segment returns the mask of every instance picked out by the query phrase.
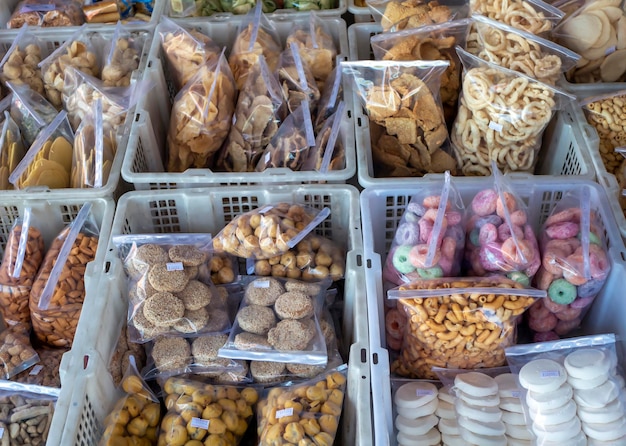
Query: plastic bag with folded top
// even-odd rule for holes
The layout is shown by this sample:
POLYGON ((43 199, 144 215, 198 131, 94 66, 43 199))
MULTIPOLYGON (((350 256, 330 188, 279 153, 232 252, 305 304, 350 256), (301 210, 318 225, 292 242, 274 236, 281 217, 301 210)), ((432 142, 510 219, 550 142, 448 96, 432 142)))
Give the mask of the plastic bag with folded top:
POLYGON ((256 172, 262 172, 269 168, 288 168, 294 171, 299 171, 307 159, 310 153, 310 149, 316 145, 311 118, 310 106, 308 100, 303 100, 300 106, 291 113, 282 123, 260 157, 255 168, 256 172))
POLYGON ((281 54, 277 73, 279 82, 290 112, 293 114, 303 101, 309 102, 310 114, 313 113, 320 98, 320 92, 315 81, 311 68, 305 60, 301 58, 300 53, 296 44, 292 42, 281 54))
POLYGON ((10 29, 19 28, 26 25, 33 26, 50 27, 79 26, 84 23, 84 17, 82 11, 82 2, 78 0, 22 0, 16 6, 6 26, 10 29))
POLYGON ((46 187, 51 189, 70 188, 70 181, 74 136, 65 111, 61 111, 39 134, 26 154, 10 175, 9 180, 17 190, 37 187, 46 187))
POLYGON ((440 81, 450 63, 444 61, 360 61, 358 62, 342 62, 344 78, 350 81, 356 94, 369 117, 372 154, 376 177, 419 176, 428 173, 439 173, 450 170, 453 174, 456 170, 456 162, 449 152, 448 134, 439 97, 440 81))
POLYGON ((451 137, 456 158, 465 175, 489 175, 491 171, 491 160, 497 161, 497 167, 505 172, 533 172, 536 165, 544 131, 555 112, 575 98, 567 93, 522 74, 486 61, 457 47, 457 52, 463 64, 462 94, 460 99, 459 110, 451 131, 451 137))
POLYGON ((259 1, 255 9, 250 11, 244 18, 239 25, 238 34, 232 47, 228 61, 230 66, 238 89, 242 89, 251 70, 251 67, 258 63, 259 57, 263 55, 270 71, 274 72, 277 68, 281 51, 281 46, 277 32, 274 27, 263 14, 262 9, 262 2, 259 1))
POLYGON ((262 54, 257 63, 253 65, 247 77, 244 87, 239 94, 229 135, 221 150, 216 167, 232 172, 254 171, 265 148, 277 132, 287 112, 286 102, 276 76, 269 69, 262 54))
MULTIPOLYGON (((9 181, 10 174, 13 172, 26 153, 26 149, 24 146, 19 128, 6 109, 4 112, 4 120, 0 120, 0 190, 8 190, 13 189, 13 185, 9 181)), ((0 103, 0 110, 2 110, 2 106, 0 103)), ((10 103, 10 96, 8 98, 10 103)))
POLYGON ((483 278, 461 278, 451 282, 447 279, 423 279, 403 285, 388 292, 388 299, 399 299, 407 316, 407 321, 400 356, 391 366, 392 372, 405 377, 435 379, 436 375, 431 370, 432 366, 471 369, 505 365, 505 348, 515 344, 518 319, 536 300, 546 297, 545 291, 525 288, 519 283, 502 276, 492 276, 483 278))
POLYGON ((27 26, 24 26, 19 32, 12 44, 0 62, 0 78, 3 83, 10 82, 27 85, 39 94, 44 94, 44 86, 41 71, 38 65, 43 58, 47 57, 48 51, 43 41, 31 32, 33 31, 27 26))
POLYGON ((187 83, 203 66, 217 61, 220 55, 220 48, 215 44, 211 38, 198 31, 194 30, 189 31, 167 18, 163 18, 158 27, 157 31, 161 40, 161 47, 167 62, 167 67, 177 92, 181 90, 187 83))
POLYGON ((342 142, 340 133, 341 133, 343 119, 345 115, 345 104, 342 100, 338 106, 336 112, 327 119, 317 135, 314 147, 310 149, 307 157, 300 170, 314 170, 323 173, 334 170, 339 170, 345 168, 345 149, 342 142))
POLYGON ((380 22, 383 32, 393 32, 405 29, 411 29, 440 23, 444 23, 466 17, 468 16, 468 9, 465 2, 461 2, 461 7, 458 1, 444 0, 437 1, 411 0, 366 0, 366 3, 370 10, 376 22, 380 22))
POLYGON ((13 381, 24 384, 31 384, 44 387, 61 388, 60 369, 60 365, 64 354, 70 351, 67 349, 49 348, 44 346, 35 349, 39 357, 40 361, 30 369, 27 369, 12 377, 11 381, 13 381))
POLYGON ((133 36, 128 29, 121 22, 117 22, 112 40, 105 46, 105 58, 102 69, 101 78, 105 86, 120 87, 128 87, 131 81, 131 77, 134 71, 138 70, 145 38, 143 35, 133 36))
POLYGON ((37 228, 31 224, 31 207, 24 209, 23 217, 16 219, 7 240, 0 268, 0 311, 5 322, 10 325, 17 323, 23 323, 30 328, 29 294, 45 253, 43 236, 37 228))
POLYGON ((215 155, 228 135, 230 129, 235 106, 237 92, 233 78, 225 57, 223 53, 216 62, 202 66, 177 95, 172 108, 168 136, 168 172, 183 172, 189 168, 205 168, 211 166, 215 155))
POLYGON ((343 98, 342 73, 339 60, 337 60, 336 66, 327 78, 323 88, 320 89, 321 93, 320 99, 317 105, 314 116, 314 129, 316 134, 320 131, 329 117, 334 114, 339 103, 343 98))
POLYGON ((0 332, 0 376, 4 379, 10 379, 15 375, 31 367, 39 361, 39 357, 37 353, 31 345, 29 337, 29 326, 18 323, 6 328, 0 332))
POLYGON ((27 149, 32 145, 40 131, 50 123, 58 113, 55 107, 47 101, 47 99, 26 85, 13 84, 12 82, 7 82, 7 86, 12 93, 11 98, 11 107, 10 112, 11 116, 19 128, 26 147, 27 149))
POLYGON ((549 34, 557 25, 566 14, 554 6, 541 0, 513 0, 505 2, 499 2, 495 0, 469 0, 470 14, 476 14, 485 16, 536 35, 549 34))

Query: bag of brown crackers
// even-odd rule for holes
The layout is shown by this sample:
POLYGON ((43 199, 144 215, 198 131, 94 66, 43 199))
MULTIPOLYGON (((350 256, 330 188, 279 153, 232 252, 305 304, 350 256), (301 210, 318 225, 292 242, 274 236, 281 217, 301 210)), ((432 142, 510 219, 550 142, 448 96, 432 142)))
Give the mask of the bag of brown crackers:
POLYGON ((127 27, 118 22, 112 39, 107 44, 104 51, 105 57, 101 74, 101 78, 105 86, 118 87, 127 87, 130 85, 133 72, 139 68, 143 46, 145 42, 145 36, 142 34, 132 36, 127 27))
POLYGON ((39 357, 37 353, 31 345, 29 336, 30 330, 28 326, 21 323, 18 323, 6 328, 0 332, 0 377, 7 380, 19 373, 31 367, 39 361, 39 357))
POLYGON ((372 156, 374 163, 374 177, 411 177, 420 176, 430 173, 442 173, 449 169, 454 174, 457 165, 449 150, 448 133, 444 118, 439 91, 442 77, 450 63, 446 61, 359 61, 342 63, 343 74, 352 85, 369 117, 372 156))
POLYGON ((314 112, 320 97, 320 93, 313 75, 312 67, 300 55, 300 51, 295 43, 291 43, 281 54, 277 71, 278 79, 288 106, 289 111, 293 113, 298 109, 303 101, 309 102, 310 114, 314 112))
POLYGON ((41 71, 38 65, 44 57, 47 57, 48 51, 44 41, 33 33, 31 29, 27 25, 21 28, 10 47, 0 62, 0 78, 4 84, 9 81, 15 84, 25 84, 35 91, 40 94, 44 94, 44 86, 41 71))
POLYGON ((365 2, 371 11, 375 21, 381 24, 383 32, 393 32, 407 29, 411 29, 448 22, 462 18, 467 17, 469 12, 466 1, 460 2, 452 0, 366 0, 365 2))
POLYGON ((47 345, 57 347, 67 347, 72 345, 86 292, 84 276, 87 264, 95 259, 98 242, 99 230, 91 218, 91 203, 85 203, 71 224, 62 230, 49 247, 32 288, 29 301, 33 330, 38 340, 47 345))
POLYGON ((0 269, 0 311, 5 322, 10 325, 21 323, 29 327, 31 323, 29 304, 29 297, 33 283, 43 259, 45 252, 43 236, 38 229, 31 224, 32 217, 31 208, 26 207, 22 216, 15 221, 8 237, 0 269))
POLYGON ((12 15, 6 27, 10 29, 19 28, 25 25, 47 27, 78 26, 82 25, 85 19, 82 10, 82 2, 78 0, 22 0, 16 6, 12 15))
POLYGON ((337 65, 328 76, 324 85, 321 89, 321 96, 314 114, 314 131, 318 134, 328 118, 334 114, 340 102, 343 98, 342 73, 341 67, 339 65, 339 60, 337 60, 337 65))

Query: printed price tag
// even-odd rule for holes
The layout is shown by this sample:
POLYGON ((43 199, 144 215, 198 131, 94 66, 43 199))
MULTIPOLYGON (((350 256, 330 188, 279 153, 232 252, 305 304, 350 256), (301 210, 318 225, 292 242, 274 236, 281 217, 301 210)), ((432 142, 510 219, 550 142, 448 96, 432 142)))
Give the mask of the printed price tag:
POLYGON ((270 281, 266 279, 262 280, 256 280, 254 283, 255 288, 269 288, 270 284, 270 281))
POLYGON ((208 430, 210 421, 208 420, 203 419, 194 417, 192 417, 190 425, 192 426, 190 427, 201 429, 208 430))
POLYGON ((293 408, 287 408, 282 410, 276 411, 276 418, 279 419, 283 418, 284 417, 292 416, 293 414, 293 408))
POLYGON ((417 397, 428 396, 432 395, 435 393, 431 390, 423 389, 417 389, 416 391, 416 395, 417 397))
POLYGON ((544 378, 549 378, 558 377, 560 376, 560 372, 557 370, 553 370, 555 371, 542 371, 541 373, 541 377, 544 378))
POLYGON ((180 271, 184 270, 184 267, 182 262, 174 262, 170 263, 167 263, 166 265, 167 271, 180 271))
POLYGON ((492 121, 490 121, 488 126, 489 126, 490 129, 492 129, 497 132, 501 132, 503 128, 504 127, 500 124, 496 122, 492 121))
POLYGON ((41 371, 43 368, 43 366, 41 365, 37 365, 33 367, 29 374, 30 375, 38 375, 41 371))

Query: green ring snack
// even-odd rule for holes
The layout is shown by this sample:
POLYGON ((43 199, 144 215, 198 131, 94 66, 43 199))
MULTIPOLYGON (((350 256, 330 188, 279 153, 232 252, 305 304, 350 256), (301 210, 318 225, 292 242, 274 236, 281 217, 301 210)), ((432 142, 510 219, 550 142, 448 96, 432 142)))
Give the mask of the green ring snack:
POLYGON ((416 269, 411 263, 409 259, 409 253, 412 247, 408 245, 403 245, 398 247, 395 251, 393 255, 393 265, 399 273, 403 274, 407 274, 412 272, 416 269))
POLYGON ((427 268, 418 268, 417 271, 420 277, 427 279, 431 279, 443 277, 443 271, 441 267, 439 266, 433 266, 435 267, 427 268))
POLYGON ((570 283, 564 279, 557 279, 549 286, 548 291, 548 297, 554 302, 558 304, 567 305, 574 301, 576 298, 576 286, 570 283))
POLYGON ((507 273, 507 277, 521 284, 526 287, 530 287, 530 278, 525 274, 521 272, 515 271, 507 273))

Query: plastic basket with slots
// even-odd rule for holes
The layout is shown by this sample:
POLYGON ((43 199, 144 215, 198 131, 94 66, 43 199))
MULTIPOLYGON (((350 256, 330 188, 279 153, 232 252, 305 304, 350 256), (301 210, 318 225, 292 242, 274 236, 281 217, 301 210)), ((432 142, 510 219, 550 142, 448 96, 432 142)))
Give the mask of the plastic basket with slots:
MULTIPOLYGON (((390 187, 371 187, 361 193, 361 203, 366 269, 366 282, 368 307, 372 377, 372 397, 376 444, 396 444, 393 432, 389 355, 385 347, 384 299, 382 277, 382 266, 395 234, 395 230, 410 199, 417 189, 433 183, 426 179, 421 181, 390 187)), ((593 209, 600 215, 604 233, 609 246, 609 254, 612 264, 612 269, 604 287, 583 323, 585 333, 615 332, 621 336, 626 334, 626 329, 623 322, 626 317, 626 309, 621 303, 621 294, 616 292, 623 282, 623 276, 626 272, 626 251, 603 188, 594 182, 579 178, 568 178, 566 182, 559 178, 535 176, 517 177, 512 182, 514 188, 526 202, 533 227, 537 230, 563 195, 574 188, 585 186, 590 187, 593 209)), ((456 178, 455 183, 465 202, 469 203, 478 191, 491 185, 488 178, 456 178)))
POLYGON ((373 18, 370 10, 365 4, 364 0, 358 1, 352 0, 348 0, 348 10, 353 16, 355 24, 356 23, 372 22, 373 18), (363 4, 364 6, 357 5, 357 3, 363 4))
MULTIPOLYGON (((542 175, 571 175, 580 176, 591 180, 595 179, 595 171, 593 167, 590 154, 578 120, 573 114, 573 109, 578 106, 572 103, 563 110, 557 112, 544 133, 542 149, 539 156, 535 173, 542 175)), ((355 94, 353 98, 358 174, 358 181, 364 187, 394 183, 404 183, 408 177, 390 178, 374 177, 374 162, 372 157, 369 124, 369 120, 366 112, 360 104, 359 99, 355 94)), ((366 60, 373 59, 369 42, 371 37, 381 32, 380 26, 376 24, 369 24, 359 23, 350 26, 348 30, 351 60, 366 60)))
MULTIPOLYGON (((85 199, 81 198, 53 198, 49 197, 27 200, 17 197, 12 198, 1 198, 0 207, 0 255, 3 255, 9 234, 16 219, 24 216, 25 208, 31 207, 31 225, 40 231, 44 239, 46 248, 50 246, 52 242, 62 229, 71 223, 76 217, 83 204, 91 203, 91 215, 100 230, 98 248, 95 260, 88 265, 85 275, 85 286, 87 290, 82 312, 78 327, 73 350, 64 355, 59 371, 62 385, 59 397, 59 402, 70 397, 73 391, 73 366, 74 351, 80 350, 81 331, 88 330, 89 322, 85 320, 85 314, 91 314, 90 308, 98 299, 97 289, 98 275, 93 272, 101 270, 106 253, 105 248, 108 242, 114 211, 114 204, 110 199, 100 198, 85 199)), ((54 416, 62 426, 68 408, 61 403, 57 403, 54 416)), ((62 444, 55 440, 60 438, 59 432, 51 427, 48 444, 62 444)), ((37 386, 30 386, 35 390, 37 386)))
MULTIPOLYGON (((170 111, 175 94, 169 74, 163 61, 158 27, 157 26, 145 75, 155 83, 157 92, 169 92, 169 96, 161 95, 147 95, 144 102, 139 103, 129 138, 128 147, 122 168, 122 177, 137 189, 169 189, 218 185, 274 184, 287 183, 344 183, 356 173, 356 162, 354 145, 354 128, 352 117, 351 96, 345 95, 346 103, 346 115, 342 122, 340 134, 345 154, 345 165, 343 169, 328 172, 324 174, 316 171, 301 171, 295 172, 288 168, 270 169, 263 172, 214 172, 209 169, 190 169, 182 173, 169 173, 164 171, 166 155, 165 148, 166 133, 169 127, 170 111)), ((179 23, 187 29, 197 29, 212 38, 218 45, 230 48, 235 40, 240 22, 234 19, 223 23, 200 20, 187 20, 179 23)), ((346 23, 341 19, 324 19, 342 60, 347 60, 348 49, 346 23)), ((284 46, 286 39, 293 27, 293 22, 282 20, 272 20, 273 24, 276 28, 284 46)))
MULTIPOLYGON (((128 141, 128 131, 121 131, 116 152, 107 182, 100 188, 90 188, 78 189, 74 188, 58 189, 49 189, 45 187, 36 187, 21 191, 1 191, 0 195, 9 195, 13 196, 17 194, 26 198, 37 198, 43 191, 54 197, 79 196, 87 198, 92 197, 110 197, 121 194, 125 187, 120 177, 122 164, 128 141)), ((54 51, 72 36, 77 28, 69 27, 62 28, 51 28, 33 29, 33 34, 42 40, 46 45, 49 52, 54 51)), ((139 67, 132 75, 132 83, 143 77, 143 72, 145 68, 152 39, 152 32, 145 28, 141 29, 137 28, 131 31, 131 35, 144 38, 139 67)), ((20 30, 0 30, 0 54, 4 54, 10 47, 20 30)), ((112 38, 114 33, 114 26, 105 28, 94 28, 89 31, 100 35, 106 39, 112 38)), ((131 110, 127 115, 127 119, 124 125, 125 129, 129 129, 135 110, 131 110)))
MULTIPOLYGON (((191 189, 172 191, 142 191, 130 192, 120 197, 111 235, 135 233, 204 232, 217 233, 225 224, 241 213, 264 205, 281 201, 304 203, 319 208, 326 206, 332 213, 315 231, 341 244, 348 250, 344 289, 342 334, 349 365, 348 388, 345 404, 342 428, 343 444, 369 444, 372 435, 367 347, 368 340, 364 289, 361 285, 364 280, 362 264, 362 245, 357 190, 351 186, 342 185, 273 186, 265 189, 240 187, 191 189)), ((113 383, 106 366, 115 346, 121 324, 126 323, 127 301, 124 293, 123 270, 115 253, 111 252, 100 288, 106 299, 101 299, 99 308, 91 308, 93 320, 99 323, 83 341, 86 368, 76 372, 74 392, 69 402, 62 444, 96 445, 102 432, 102 422, 114 403, 111 399, 113 383)))

